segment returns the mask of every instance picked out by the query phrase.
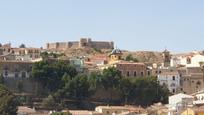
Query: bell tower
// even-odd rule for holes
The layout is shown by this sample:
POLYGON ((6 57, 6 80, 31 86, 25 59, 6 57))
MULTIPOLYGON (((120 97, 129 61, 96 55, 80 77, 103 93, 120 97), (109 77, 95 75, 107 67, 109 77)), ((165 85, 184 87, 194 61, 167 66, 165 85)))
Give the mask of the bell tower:
POLYGON ((170 66, 170 62, 171 58, 170 53, 166 48, 162 53, 163 61, 163 66, 165 67, 169 67, 170 66))

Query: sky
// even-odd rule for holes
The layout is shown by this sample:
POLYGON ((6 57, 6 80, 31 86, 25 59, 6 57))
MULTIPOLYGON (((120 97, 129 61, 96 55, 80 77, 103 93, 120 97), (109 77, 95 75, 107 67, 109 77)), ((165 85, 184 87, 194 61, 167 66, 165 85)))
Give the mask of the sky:
POLYGON ((17 47, 22 43, 29 47, 45 47, 47 42, 77 41, 81 38, 91 38, 96 41, 114 41, 117 48, 135 51, 147 50, 150 51, 162 51, 166 48, 173 52, 182 52, 198 50, 203 50, 204 38, 204 0, 0 0, 0 43, 6 43, 10 42, 13 46, 17 47))

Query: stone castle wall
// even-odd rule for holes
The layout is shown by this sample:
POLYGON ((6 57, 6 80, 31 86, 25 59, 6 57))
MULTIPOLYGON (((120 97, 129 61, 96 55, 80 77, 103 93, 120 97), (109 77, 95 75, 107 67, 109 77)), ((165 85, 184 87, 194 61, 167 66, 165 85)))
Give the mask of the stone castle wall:
POLYGON ((63 42, 49 43, 47 43, 47 49, 63 50, 69 49, 70 48, 74 49, 81 48, 90 47, 88 48, 104 49, 113 49, 114 47, 114 42, 98 41, 91 41, 91 39, 90 38, 86 39, 88 38, 81 38, 80 41, 63 42))

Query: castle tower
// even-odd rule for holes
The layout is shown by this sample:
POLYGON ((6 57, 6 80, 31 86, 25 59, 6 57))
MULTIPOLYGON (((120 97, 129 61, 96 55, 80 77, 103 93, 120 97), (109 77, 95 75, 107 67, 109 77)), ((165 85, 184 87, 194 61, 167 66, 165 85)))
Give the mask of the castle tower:
POLYGON ((81 38, 79 44, 79 48, 83 48, 88 46, 88 42, 86 38, 81 38))
POLYGON ((166 48, 162 53, 163 61, 163 67, 169 67, 170 66, 170 62, 171 58, 170 53, 166 48))

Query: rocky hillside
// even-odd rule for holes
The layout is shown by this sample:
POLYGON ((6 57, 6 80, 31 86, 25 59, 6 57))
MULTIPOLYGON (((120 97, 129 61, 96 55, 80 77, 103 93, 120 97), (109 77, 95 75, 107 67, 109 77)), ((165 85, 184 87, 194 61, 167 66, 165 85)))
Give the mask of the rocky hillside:
POLYGON ((146 51, 137 51, 133 52, 125 51, 123 53, 123 58, 124 58, 128 55, 130 54, 140 62, 155 63, 156 62, 157 63, 161 63, 162 61, 162 53, 160 52, 146 51))
MULTIPOLYGON (((161 52, 147 51, 122 51, 123 53, 123 57, 124 59, 130 54, 140 62, 155 63, 155 62, 157 63, 161 63, 162 61, 162 54, 161 52)), ((112 51, 110 50, 111 51, 105 50, 107 51, 101 50, 103 51, 94 49, 86 48, 87 49, 83 48, 85 49, 75 49, 69 50, 71 49, 64 51, 64 52, 67 57, 74 57, 72 56, 76 57, 89 56, 96 54, 102 54, 107 55, 112 51)))

